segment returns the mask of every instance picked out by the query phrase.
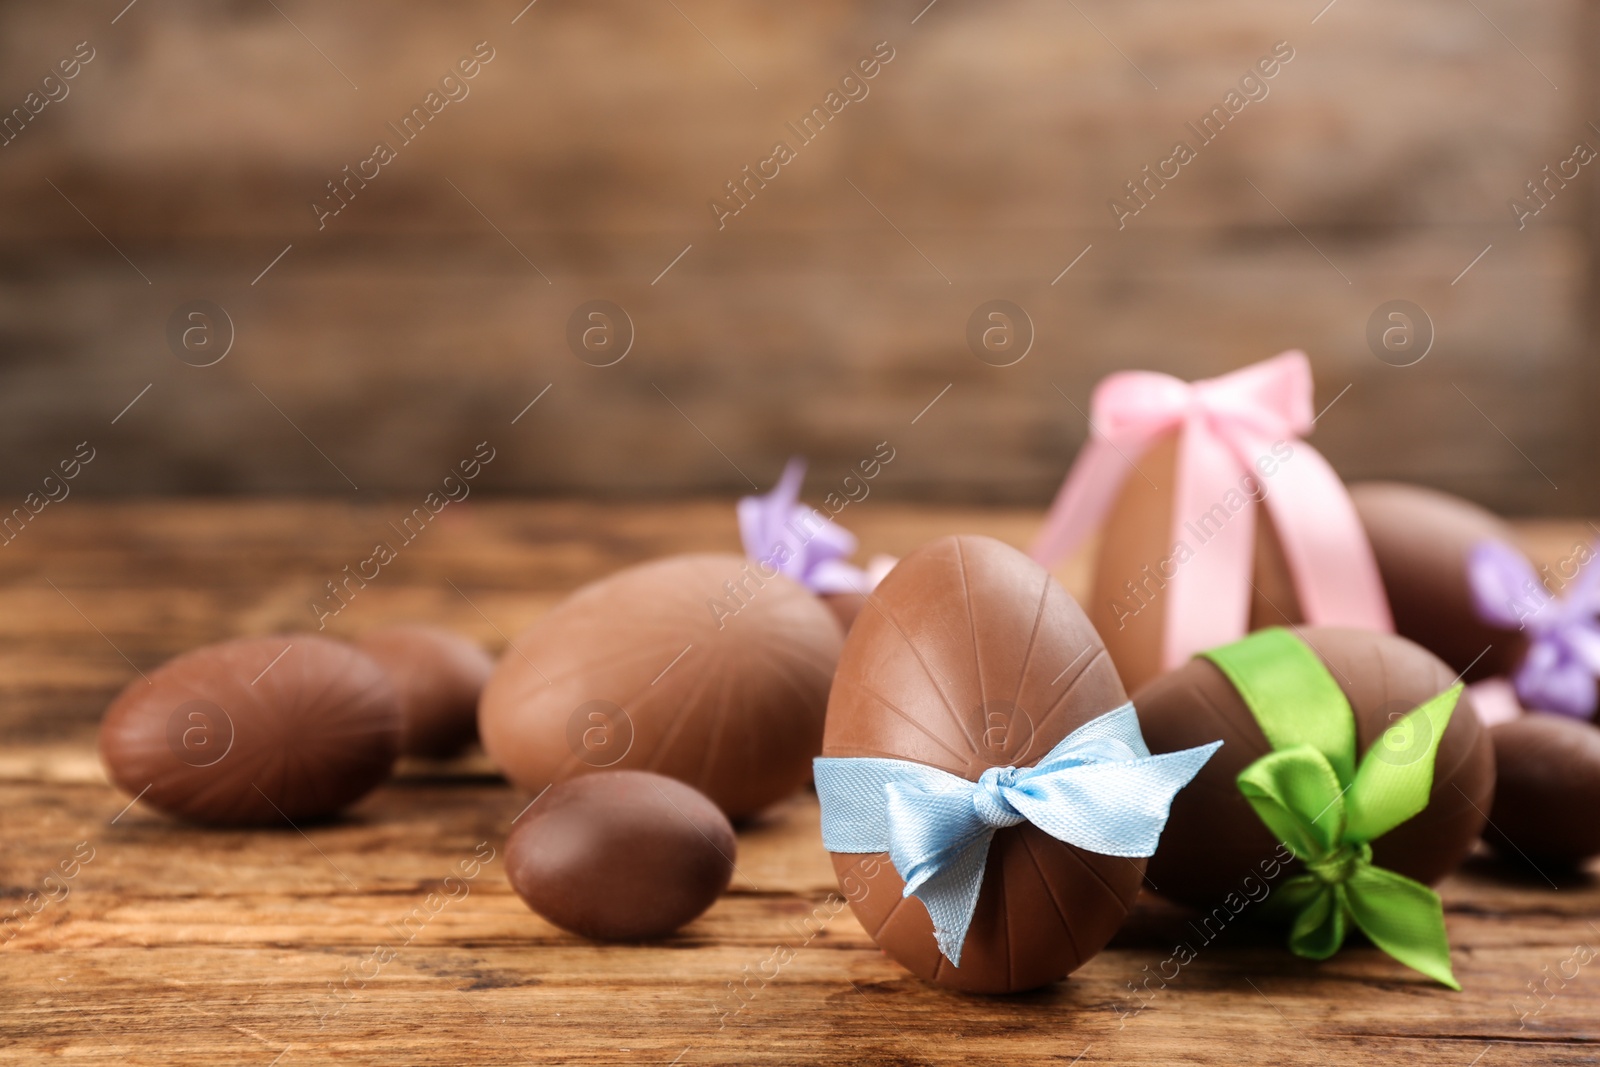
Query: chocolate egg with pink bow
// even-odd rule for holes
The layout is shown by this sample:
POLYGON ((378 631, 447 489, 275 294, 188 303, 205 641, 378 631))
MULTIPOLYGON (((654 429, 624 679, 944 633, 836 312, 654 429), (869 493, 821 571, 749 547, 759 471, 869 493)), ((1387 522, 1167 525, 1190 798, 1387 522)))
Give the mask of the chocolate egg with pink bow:
MULTIPOLYGON (((1128 477, 1102 527, 1087 610, 1091 621, 1104 638, 1108 651, 1127 685, 1135 689, 1162 674, 1170 581, 1184 568, 1207 566, 1204 539, 1222 528, 1224 519, 1202 517, 1191 534, 1175 522, 1175 500, 1173 495, 1180 443, 1174 434, 1153 447, 1136 461, 1144 476, 1128 477)), ((1248 577, 1251 588, 1248 626, 1251 631, 1274 625, 1294 625, 1306 620, 1271 516, 1255 502, 1266 482, 1240 474, 1237 485, 1217 500, 1228 523, 1246 508, 1255 508, 1253 557, 1248 577)), ((1258 469, 1261 475, 1276 476, 1285 456, 1293 457, 1287 446, 1277 457, 1267 452, 1258 469)))
MULTIPOLYGON (((888 574, 848 635, 830 697, 823 747, 824 757, 905 760, 977 783, 990 768, 1030 767, 1081 726, 1125 704, 1126 692, 1099 636, 1076 602, 1046 571, 1019 551, 988 537, 945 537, 915 550, 888 574)), ((1101 854, 1060 841, 1027 821, 994 832, 958 967, 942 954, 925 903, 902 895, 906 885, 885 851, 832 854, 840 889, 866 931, 884 951, 922 979, 960 990, 991 993, 1030 989, 1058 980, 1098 953, 1121 925, 1139 891, 1146 861, 1101 854)))
POLYGON ((1305 623, 1391 629, 1382 587, 1358 519, 1338 475, 1303 437, 1315 422, 1311 365, 1303 352, 1291 351, 1212 379, 1190 383, 1162 374, 1135 371, 1115 373, 1097 386, 1090 415, 1091 437, 1080 452, 1031 552, 1046 563, 1068 559, 1099 530, 1088 611, 1124 681, 1135 689, 1198 652, 1233 641, 1266 626, 1305 623))

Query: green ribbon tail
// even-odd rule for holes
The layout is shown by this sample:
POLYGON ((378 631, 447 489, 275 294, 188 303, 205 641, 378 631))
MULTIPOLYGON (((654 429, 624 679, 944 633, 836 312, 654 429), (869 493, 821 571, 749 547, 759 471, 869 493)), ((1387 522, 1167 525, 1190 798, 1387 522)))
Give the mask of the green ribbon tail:
POLYGON ((1384 731, 1362 759, 1346 798, 1349 821, 1346 830, 1346 840, 1373 841, 1425 809, 1433 786, 1437 750, 1465 686, 1457 684, 1419 706, 1384 731))
POLYGON ((1367 865, 1352 874, 1346 884, 1345 904, 1353 921, 1378 948, 1405 965, 1456 991, 1462 989, 1453 974, 1441 898, 1428 887, 1395 872, 1367 865))
POLYGON ((1330 958, 1340 949, 1348 933, 1347 917, 1341 887, 1328 885, 1310 875, 1300 875, 1286 882, 1273 895, 1283 912, 1294 915, 1287 944, 1293 953, 1303 958, 1320 961, 1330 958))

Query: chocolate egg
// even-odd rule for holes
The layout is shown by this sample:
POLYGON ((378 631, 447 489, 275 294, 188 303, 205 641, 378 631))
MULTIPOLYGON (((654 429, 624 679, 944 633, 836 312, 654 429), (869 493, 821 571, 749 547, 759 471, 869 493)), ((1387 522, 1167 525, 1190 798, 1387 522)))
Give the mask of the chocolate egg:
POLYGON ((494 660, 479 645, 452 631, 426 625, 395 625, 368 632, 356 644, 387 671, 399 697, 403 722, 401 752, 406 755, 433 758, 451 757, 476 738, 478 698, 494 668, 494 660))
MULTIPOLYGON (((1126 703, 1125 691, 1099 637, 1077 604, 1048 573, 1019 551, 987 537, 945 537, 914 551, 886 577, 850 631, 829 702, 823 754, 830 757, 884 757, 926 764, 974 781, 989 767, 1031 766, 1079 726, 1126 703)), ((974 916, 956 968, 939 953, 928 911, 919 900, 902 897, 904 883, 886 855, 832 855, 841 888, 862 925, 883 950, 921 978, 975 993, 1031 989, 1060 979, 1100 951, 1123 921, 1139 889, 1145 861, 1094 854, 1061 841, 1024 822, 994 833, 974 916)))
POLYGON ((1600 731, 1591 723, 1555 714, 1533 713, 1490 729, 1495 758, 1496 778, 1494 801, 1484 838, 1507 859, 1566 866, 1574 865, 1600 854, 1600 731))
POLYGON ((718 807, 702 793, 674 779, 648 772, 618 771, 593 774, 551 786, 519 820, 508 841, 506 863, 510 884, 529 907, 552 923, 584 937, 603 940, 648 940, 667 936, 705 912, 731 882, 736 846, 733 828, 718 807))
MULTIPOLYGON (((1162 673, 1167 583, 1161 575, 1164 568, 1170 575, 1176 540, 1181 537, 1192 546, 1198 540, 1193 533, 1175 534, 1173 510, 1178 438, 1173 434, 1137 459, 1138 474, 1129 475, 1102 527, 1093 570, 1092 588, 1086 608, 1126 686, 1135 690, 1162 673)), ((1255 509, 1255 541, 1249 626, 1252 631, 1268 626, 1298 624, 1304 620, 1293 581, 1268 511, 1251 503, 1255 509)), ((1205 566, 1203 560, 1185 565, 1205 566)))
MULTIPOLYGON (((1153 753, 1177 751, 1220 738, 1225 744, 1174 801, 1167 827, 1148 869, 1156 892, 1205 910, 1215 907, 1278 856, 1278 843, 1238 788, 1237 775, 1272 749, 1247 704, 1220 669, 1208 660, 1195 659, 1144 687, 1134 698, 1146 742, 1153 753)), ((1431 795, 1425 810, 1372 843, 1374 863, 1431 886, 1453 870, 1473 848, 1494 795, 1494 760, 1486 731, 1464 692, 1437 749, 1431 795)), ((1455 673, 1430 652, 1399 636, 1350 629, 1309 627, 1295 631, 1329 668, 1355 715, 1358 759, 1394 721, 1455 684, 1455 673)))
POLYGON ((367 655, 344 643, 304 634, 236 639, 187 652, 128 684, 107 710, 100 731, 100 754, 112 780, 121 789, 170 814, 195 822, 225 825, 281 825, 331 815, 366 794, 389 775, 399 750, 401 719, 398 698, 383 669, 367 655))
POLYGON ((819 599, 834 615, 842 630, 847 633, 867 603, 866 595, 857 593, 836 593, 832 594, 820 594, 819 599))
POLYGON ((1515 535, 1502 520, 1477 505, 1442 492, 1396 483, 1366 483, 1351 486, 1351 495, 1369 537, 1394 616, 1396 631, 1434 653, 1469 682, 1514 672, 1527 646, 1521 634, 1491 627, 1477 618, 1466 565, 1472 548, 1488 539, 1515 544, 1515 535))
POLYGON ((805 588, 782 576, 763 576, 755 565, 733 555, 688 555, 635 566, 578 590, 520 635, 500 660, 480 700, 479 731, 489 757, 518 785, 534 793, 549 784, 604 768, 652 770, 686 782, 710 796, 731 818, 753 813, 803 786, 820 747, 827 696, 842 642, 840 628, 827 608, 805 588))

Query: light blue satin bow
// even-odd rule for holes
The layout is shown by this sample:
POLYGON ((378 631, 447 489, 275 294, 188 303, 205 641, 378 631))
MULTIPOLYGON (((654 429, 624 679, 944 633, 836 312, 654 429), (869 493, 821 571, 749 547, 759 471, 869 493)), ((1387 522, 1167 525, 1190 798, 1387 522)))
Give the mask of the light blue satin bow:
POLYGON ((825 848, 834 853, 887 853, 905 883, 904 895, 916 895, 928 909, 941 953, 956 967, 979 895, 990 843, 995 831, 1027 821, 1060 840, 1091 852, 1122 857, 1148 857, 1154 852, 1175 794, 1188 783, 1223 742, 1157 756, 1150 755, 1131 702, 1093 720, 1066 737, 1032 768, 989 768, 976 782, 921 764, 886 758, 818 758, 813 760, 825 848))

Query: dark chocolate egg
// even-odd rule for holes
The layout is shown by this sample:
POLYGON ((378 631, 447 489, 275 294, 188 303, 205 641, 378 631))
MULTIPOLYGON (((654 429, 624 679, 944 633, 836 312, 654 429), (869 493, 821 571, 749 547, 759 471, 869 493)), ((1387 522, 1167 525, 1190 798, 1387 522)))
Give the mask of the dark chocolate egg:
POLYGON ((1588 722, 1554 714, 1533 713, 1490 729, 1494 751, 1496 772, 1495 796, 1485 839, 1507 859, 1562 866, 1574 865, 1600 854, 1600 729, 1588 722))
POLYGON ((452 631, 425 625, 394 625, 365 633, 355 644, 386 669, 399 697, 403 719, 402 754, 440 759, 455 755, 476 737, 478 699, 494 667, 494 661, 481 646, 452 631))
MULTIPOLYGON (((1126 703, 1125 691, 1099 637, 1077 604, 1050 575, 1021 552, 990 538, 965 536, 932 541, 905 558, 884 580, 850 631, 829 702, 823 755, 831 757, 884 757, 926 764, 974 781, 988 768, 1033 765, 1076 728, 1126 703)), ((1061 979, 1100 951, 1122 923, 1139 889, 1145 862, 1093 853, 1060 841, 1027 822, 994 833, 974 916, 956 968, 940 954, 928 912, 920 900, 902 897, 904 883, 886 855, 835 854, 832 858, 841 888, 862 925, 883 950, 921 978, 971 992, 1006 992, 1033 988, 1061 979)))
POLYGON ((231 640, 193 650, 130 682, 107 709, 100 731, 100 754, 112 780, 121 789, 168 813, 194 822, 225 825, 281 825, 331 815, 367 793, 388 776, 400 750, 401 720, 398 698, 383 669, 367 655, 344 643, 305 633, 231 640))
MULTIPOLYGON (((1248 893, 1246 879, 1260 874, 1279 855, 1278 844, 1235 783, 1240 771, 1272 750, 1250 709, 1221 670, 1207 659, 1195 659, 1144 687, 1134 697, 1145 740, 1153 753, 1173 752, 1220 738, 1225 744, 1174 801, 1165 832, 1148 868, 1151 881, 1158 893, 1202 909, 1214 908, 1230 894, 1248 893)), ((1437 883, 1468 855, 1481 831, 1494 794, 1494 762, 1488 736, 1464 692, 1438 747, 1430 800, 1422 812, 1372 843, 1374 863, 1429 885, 1437 883)), ((1355 714, 1358 759, 1394 721, 1455 684, 1455 673, 1435 656, 1403 637, 1353 629, 1308 627, 1295 631, 1330 669, 1355 714)))
POLYGON ((697 787, 733 818, 755 812, 803 787, 820 747, 827 696, 843 637, 833 616, 812 593, 789 579, 733 555, 687 555, 635 566, 578 590, 519 636, 501 658, 480 700, 479 731, 488 755, 516 784, 535 793, 550 783, 607 768, 657 771, 697 787))
MULTIPOLYGON (((1177 434, 1164 439, 1138 459, 1138 474, 1127 477, 1102 527, 1093 569, 1092 590, 1085 606, 1125 684, 1135 690, 1163 672, 1167 583, 1162 572, 1172 574, 1178 540, 1195 549, 1199 543, 1193 531, 1175 529, 1173 486, 1176 482, 1177 434)), ((1250 502, 1254 511, 1255 547, 1251 577, 1249 629, 1296 624, 1305 621, 1293 580, 1269 513, 1265 508, 1250 502)), ((1203 561, 1184 565, 1203 566, 1203 561)))
POLYGON ((1438 491, 1396 483, 1364 483, 1351 486, 1351 495, 1370 540, 1391 607, 1397 632, 1428 649, 1469 682, 1514 672, 1527 647, 1522 635, 1489 626, 1476 616, 1466 563, 1474 546, 1488 539, 1515 544, 1515 535, 1501 519, 1471 502, 1438 491))
POLYGON ((507 873, 514 890, 538 914, 569 932, 599 940, 646 940, 666 937, 706 911, 730 884, 737 842, 730 823, 709 797, 674 779, 642 771, 599 772, 552 786, 520 818, 507 843, 507 873))

